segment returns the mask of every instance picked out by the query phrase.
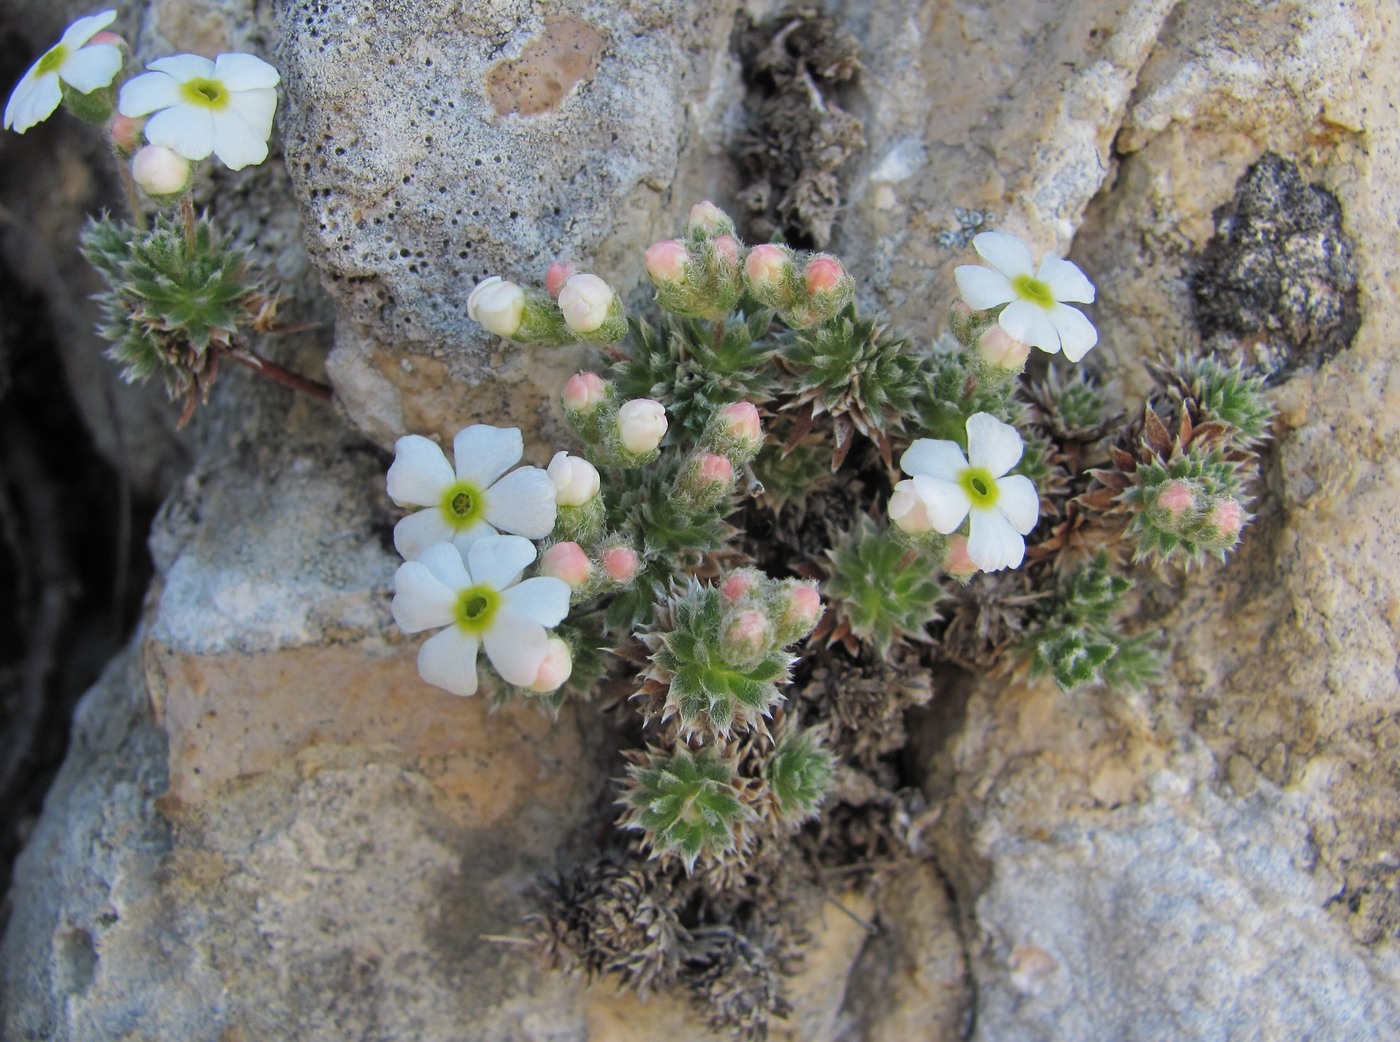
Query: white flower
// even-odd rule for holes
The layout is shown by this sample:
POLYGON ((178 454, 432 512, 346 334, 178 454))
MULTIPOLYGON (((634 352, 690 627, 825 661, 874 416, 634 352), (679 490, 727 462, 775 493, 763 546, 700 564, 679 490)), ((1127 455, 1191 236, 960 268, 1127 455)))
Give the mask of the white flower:
POLYGON ((427 548, 418 560, 405 562, 396 573, 392 611, 396 622, 405 633, 444 628, 424 643, 417 658, 421 678, 456 695, 474 695, 478 686, 476 663, 478 651, 483 646, 494 670, 508 683, 527 688, 568 676, 545 629, 559 624, 568 613, 570 591, 567 584, 557 578, 537 577, 519 582, 523 569, 536 559, 535 545, 520 536, 489 536, 480 539, 463 555, 451 543, 437 543, 427 548))
POLYGON ((62 83, 85 95, 110 85, 123 64, 120 47, 109 43, 85 44, 116 19, 116 10, 110 10, 78 19, 65 31, 60 41, 34 64, 15 87, 5 108, 3 126, 21 133, 49 117, 58 107, 62 98, 62 83))
POLYGON ((1097 341, 1097 331, 1080 310, 1067 306, 1064 301, 1091 303, 1095 298, 1095 289, 1076 265, 1053 255, 1046 255, 1035 273, 1030 249, 1015 236, 997 232, 983 232, 973 239, 974 248, 992 266, 962 265, 954 271, 960 293, 969 306, 979 311, 1005 304, 998 323, 1013 337, 1053 354, 1061 350, 1072 363, 1080 360, 1097 341))
POLYGON ((175 151, 189 160, 201 160, 213 153, 233 171, 263 162, 267 155, 267 143, 277 102, 275 88, 281 78, 273 66, 247 53, 220 54, 214 61, 195 55, 185 54, 158 59, 147 66, 151 71, 135 77, 122 86, 118 100, 118 112, 131 118, 154 113, 144 127, 147 140, 175 151))
POLYGON ((454 440, 455 471, 441 450, 429 439, 413 434, 397 440, 396 457, 387 474, 387 492, 397 504, 427 507, 403 518, 394 528, 394 545, 407 560, 415 559, 434 543, 450 541, 464 552, 478 539, 502 531, 538 540, 552 532, 556 517, 555 486, 544 469, 524 466, 506 474, 523 456, 523 440, 519 429, 474 425, 459 431, 454 440))
POLYGON ((918 438, 904 454, 899 464, 912 478, 915 491, 923 502, 928 521, 937 532, 951 535, 971 513, 967 554, 978 567, 988 572, 1021 565, 1025 553, 1024 538, 1038 521, 1039 499, 1033 483, 1025 476, 1006 473, 1022 458, 1023 442, 1015 428, 986 413, 978 413, 967 419, 968 451, 966 458, 956 442, 918 438))

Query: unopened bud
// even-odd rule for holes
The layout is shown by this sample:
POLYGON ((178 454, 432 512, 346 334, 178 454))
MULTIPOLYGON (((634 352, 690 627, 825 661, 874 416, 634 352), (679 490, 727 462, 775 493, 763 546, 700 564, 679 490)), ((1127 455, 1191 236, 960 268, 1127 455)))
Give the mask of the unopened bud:
POLYGON ((1014 337, 998 323, 990 326, 977 340, 977 352, 982 361, 994 368, 1009 372, 1019 372, 1023 370, 1031 348, 1026 342, 1014 337))
POLYGON ((932 521, 928 514, 926 503, 916 490, 915 483, 912 479, 904 479, 896 484, 888 504, 887 511, 891 522, 901 530, 912 535, 919 535, 933 530, 932 521))
POLYGON ((734 230, 734 224, 731 218, 722 210, 709 201, 704 201, 693 206, 690 211, 686 229, 687 235, 693 238, 712 238, 732 234, 734 230))
POLYGON ((554 261, 547 270, 545 280, 546 290, 551 297, 558 298, 564 285, 576 273, 576 266, 570 263, 554 261))
POLYGON ((1181 481, 1172 481, 1163 485, 1156 498, 1156 507, 1174 521, 1179 520, 1195 508, 1195 494, 1187 484, 1181 481))
POLYGON ((740 248, 736 239, 731 235, 722 235, 712 241, 711 248, 716 259, 729 268, 738 268, 740 248))
POLYGON ((549 637, 544 655, 540 663, 534 680, 529 686, 529 690, 539 693, 547 693, 556 690, 567 681, 572 671, 572 657, 568 644, 560 637, 549 637))
POLYGON ((110 125, 110 135, 114 147, 122 158, 129 158, 140 148, 144 139, 144 129, 146 117, 131 117, 116 113, 110 125))
POLYGON ((711 508, 720 502, 731 492, 734 482, 734 468, 727 457, 709 452, 701 451, 691 458, 683 470, 677 484, 677 490, 693 509, 711 508))
POLYGON ((809 582, 789 581, 778 611, 777 643, 786 645, 807 636, 815 628, 823 613, 823 608, 818 590, 814 584, 809 582))
POLYGON ((131 165, 133 178, 145 193, 159 202, 170 202, 179 197, 190 186, 192 165, 189 160, 168 148, 148 144, 134 154, 131 165))
POLYGON ((97 33, 90 38, 84 46, 99 45, 107 45, 116 46, 127 50, 128 46, 126 40, 121 35, 107 30, 104 30, 97 33))
POLYGON ((597 496, 600 488, 600 474, 588 460, 561 451, 554 456, 547 468, 547 472, 554 485, 557 505, 567 507, 577 507, 589 502, 597 496))
POLYGON ((945 572, 958 579, 966 579, 980 570, 978 566, 972 561, 968 553, 968 538, 959 534, 949 536, 942 564, 945 572))
POLYGON ((668 424, 664 408, 660 403, 650 399, 640 398, 627 401, 618 409, 617 420, 619 437, 624 450, 634 455, 646 455, 656 450, 667 430, 668 424))
POLYGON ((705 434, 704 441, 735 463, 746 463, 754 457, 763 444, 762 424, 757 408, 750 402, 736 402, 721 407, 714 415, 705 434))
POLYGON ((1217 534, 1222 541, 1231 542, 1238 537, 1246 521, 1246 512, 1236 500, 1227 498, 1215 504, 1207 516, 1207 523, 1217 534))
POLYGON ((650 278, 658 287, 675 285, 685 282, 690 257, 686 246, 678 240, 673 239, 655 243, 645 251, 644 257, 646 269, 650 278))
POLYGON ((774 244, 762 244, 751 248, 745 262, 745 271, 751 291, 764 298, 783 287, 792 267, 791 255, 784 247, 774 244))
POLYGON ((564 387, 562 398, 566 408, 582 414, 590 414, 608 399, 608 385, 600 376, 591 372, 580 372, 569 378, 564 387))
POLYGON ((469 318, 476 322, 489 332, 504 337, 511 337, 520 329, 525 305, 525 294, 519 286, 498 276, 492 276, 477 285, 469 295, 467 307, 469 318))
POLYGON ((720 588, 720 595, 729 605, 735 605, 749 598, 758 591, 761 586, 762 575, 754 569, 741 569, 731 574, 720 588))
POLYGON ((840 292, 847 279, 846 273, 839 260, 829 255, 819 254, 808 262, 804 275, 808 292, 815 296, 824 296, 840 292))
POLYGON ((630 547, 624 546, 606 548, 601 555, 602 565, 609 578, 616 583, 629 583, 635 578, 640 566, 640 560, 636 551, 630 547))
POLYGON ((556 543, 549 547, 542 555, 540 570, 542 575, 560 579, 574 589, 578 588, 587 583, 592 574, 592 565, 579 543, 569 541, 556 543))
POLYGON ((558 301, 566 323, 575 333, 586 334, 599 330, 607 320, 615 300, 615 295, 609 285, 601 278, 592 274, 577 274, 570 277, 559 292, 558 301))
POLYGON ((723 658, 732 665, 743 665, 755 662, 770 650, 774 641, 773 626, 765 614, 757 610, 750 609, 737 612, 724 623, 720 635, 720 651, 723 658))

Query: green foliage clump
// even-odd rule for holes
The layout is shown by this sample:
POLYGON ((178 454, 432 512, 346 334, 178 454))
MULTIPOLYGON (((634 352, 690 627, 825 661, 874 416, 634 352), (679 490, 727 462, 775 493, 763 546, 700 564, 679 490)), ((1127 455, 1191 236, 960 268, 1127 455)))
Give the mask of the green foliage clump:
POLYGON ((1267 437, 1274 412, 1273 406, 1264 396, 1264 377, 1246 373, 1241 366, 1226 366, 1212 356, 1193 360, 1178 358, 1170 367, 1161 370, 1161 376, 1178 397, 1194 404, 1198 422, 1220 422, 1230 426, 1229 439, 1236 448, 1249 449, 1256 447, 1267 437))
POLYGON ((910 549, 890 532, 880 531, 869 518, 862 516, 854 530, 835 539, 835 546, 827 551, 829 576, 823 589, 832 605, 847 624, 851 633, 883 654, 895 641, 910 638, 921 639, 926 625, 938 618, 937 607, 945 592, 935 577, 937 569, 933 562, 910 549))
POLYGON ((822 744, 817 732, 788 732, 778 743, 764 765, 763 776, 776 804, 779 819, 791 826, 816 814, 830 787, 835 768, 834 757, 822 744))
POLYGON ((735 852, 744 841, 741 826, 755 815, 735 786, 736 764, 709 747, 694 752, 682 745, 670 755, 651 748, 630 765, 621 803, 627 808, 620 823, 623 828, 638 830, 655 857, 679 856, 689 873, 700 858, 719 859, 735 852))

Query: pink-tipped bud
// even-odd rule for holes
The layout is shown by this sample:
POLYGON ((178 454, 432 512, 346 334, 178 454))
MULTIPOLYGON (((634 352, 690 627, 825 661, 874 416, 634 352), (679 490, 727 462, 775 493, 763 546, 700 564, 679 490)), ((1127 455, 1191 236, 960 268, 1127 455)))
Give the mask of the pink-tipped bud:
POLYGON ((664 408, 660 403, 650 399, 640 398, 627 401, 618 409, 617 420, 620 440, 626 451, 635 455, 644 455, 655 450, 667 431, 668 423, 664 408))
POLYGON ((916 490, 913 479, 905 479, 896 484, 887 507, 887 512, 892 523, 906 533, 913 535, 918 535, 932 531, 933 523, 928 513, 926 503, 916 490))
POLYGON ((557 505, 571 507, 581 506, 593 500, 598 494, 600 487, 600 474, 588 460, 561 451, 554 456, 546 470, 554 485, 557 505))
POLYGON ((1175 520, 1180 518, 1195 508, 1195 495, 1188 485, 1180 481, 1171 481, 1163 486, 1156 499, 1156 506, 1175 520))
POLYGON ((103 30, 92 36, 84 46, 101 45, 105 45, 116 46, 120 48, 128 48, 127 41, 120 35, 111 31, 103 30))
POLYGON ((1224 499, 1216 504, 1211 510, 1207 518, 1207 522, 1223 540, 1234 540, 1245 526, 1246 513, 1239 503, 1232 499, 1224 499))
POLYGON ((779 288, 783 283, 791 266, 790 257, 782 247, 772 244, 762 244, 752 248, 745 261, 745 271, 751 288, 758 292, 779 288))
POLYGON ((690 211, 686 230, 688 235, 711 238, 733 233, 734 227, 733 221, 725 212, 709 201, 704 201, 693 206, 690 211))
POLYGON ((542 575, 559 579, 575 590, 591 579, 592 566, 586 554, 577 542, 560 542, 552 545, 542 554, 540 571, 542 575))
POLYGON ((762 445, 763 435, 761 420, 757 408, 750 402, 736 402, 721 407, 715 415, 716 431, 722 440, 732 442, 747 450, 756 451, 762 445))
POLYGON ((570 263, 555 261, 548 268, 545 279, 546 290, 550 296, 557 299, 564 285, 576 272, 576 266, 570 263))
POLYGON ((518 331, 522 321, 525 301, 524 292, 519 286, 498 276, 493 276, 478 284, 469 295, 467 307, 469 318, 481 325, 487 331, 503 337, 511 337, 518 331))
POLYGON ((720 595, 730 605, 737 604, 750 596, 756 589, 758 584, 756 573, 748 569, 735 572, 729 576, 720 588, 720 595))
POLYGON ((772 646, 774 639, 774 628, 766 615, 759 611, 750 609, 737 612, 726 621, 721 630, 720 639, 722 656, 728 661, 735 664, 751 662, 762 657, 772 646))
POLYGON ((715 257, 728 267, 733 268, 738 267, 740 248, 738 242, 732 235, 722 235, 712 241, 711 245, 715 257))
POLYGON ((1011 372, 1019 372, 1023 369, 1029 354, 1030 346, 1025 342, 1014 337, 999 324, 993 324, 977 339, 977 351, 980 358, 989 366, 1011 372))
POLYGON ((636 551, 630 547, 624 546, 606 548, 601 555, 602 565, 609 578, 616 583, 629 583, 634 579, 640 567, 640 560, 636 551))
POLYGON ((791 582, 786 591, 779 615, 779 636, 781 644, 787 644, 806 636, 815 628, 823 613, 823 607, 819 593, 815 585, 805 582, 791 582))
POLYGON ((968 537, 956 534, 949 537, 943 560, 943 568, 946 573, 957 578, 967 578, 979 571, 979 567, 972 561, 968 553, 968 537))
POLYGON ((562 396, 566 408, 584 414, 589 414, 607 399, 607 385, 603 379, 593 372, 580 372, 569 378, 565 385, 562 396))
POLYGON ((592 274, 575 274, 568 279, 560 291, 558 301, 565 322, 572 331, 579 333, 591 333, 599 329, 608 318, 615 296, 610 286, 601 278, 592 274))
POLYGON ((157 199, 168 199, 182 194, 190 185, 192 165, 190 161, 169 148, 148 144, 134 154, 131 165, 133 178, 146 194, 157 199))
POLYGON ((113 117, 110 127, 110 134, 114 146, 122 156, 130 156, 140 148, 144 139, 143 132, 147 117, 129 117, 118 113, 113 117))
POLYGON ((529 690, 539 693, 546 693, 556 690, 568 680, 572 670, 572 657, 568 644, 559 637, 550 637, 547 642, 545 651, 538 668, 535 679, 529 686, 529 690))
POLYGON ((805 270, 805 281, 808 292, 815 296, 829 295, 840 291, 846 279, 846 273, 839 260, 829 255, 819 254, 810 260, 805 270))
POLYGON ((658 285, 671 285, 685 282, 689 255, 687 248, 681 241, 672 239, 657 242, 646 250, 644 256, 646 269, 653 282, 658 285))
POLYGON ((711 486, 722 485, 727 488, 732 482, 734 473, 732 464, 727 457, 711 453, 702 453, 697 460, 695 468, 696 481, 705 486, 711 486))

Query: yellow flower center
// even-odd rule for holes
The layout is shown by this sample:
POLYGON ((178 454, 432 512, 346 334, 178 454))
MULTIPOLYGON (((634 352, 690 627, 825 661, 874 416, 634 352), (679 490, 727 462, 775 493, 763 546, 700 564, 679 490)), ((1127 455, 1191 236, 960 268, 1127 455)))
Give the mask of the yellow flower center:
POLYGON ((462 591, 459 596, 455 614, 457 625, 464 630, 474 635, 480 635, 489 629, 501 603, 501 596, 499 591, 489 585, 479 584, 462 591))
POLYGON ((1044 282, 1027 275, 1021 275, 1012 280, 1012 285, 1019 298, 1028 301, 1048 310, 1054 307, 1057 302, 1049 286, 1044 282))
POLYGON ((441 509, 446 520, 455 528, 459 530, 469 528, 483 519, 485 504, 485 498, 478 487, 468 482, 459 481, 446 490, 441 501, 441 509))
POLYGON ((201 107, 217 110, 225 108, 229 101, 229 91, 220 81, 206 78, 193 78, 180 85, 181 95, 186 102, 201 107))
POLYGON ((62 44, 58 44, 41 57, 35 68, 35 76, 41 76, 56 72, 68 58, 68 48, 62 44))
POLYGON ((970 467, 962 472, 959 483, 970 499, 974 508, 983 509, 992 507, 998 499, 998 489, 994 478, 986 468, 970 467))

